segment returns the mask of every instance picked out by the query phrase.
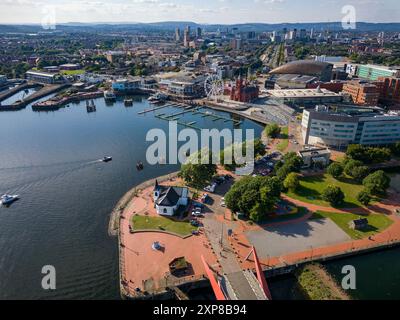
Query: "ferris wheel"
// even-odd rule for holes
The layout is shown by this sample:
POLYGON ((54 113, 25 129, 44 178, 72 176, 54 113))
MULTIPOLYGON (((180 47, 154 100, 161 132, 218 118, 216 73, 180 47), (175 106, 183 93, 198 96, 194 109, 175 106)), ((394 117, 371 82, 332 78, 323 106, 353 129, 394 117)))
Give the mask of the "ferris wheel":
POLYGON ((219 97, 223 95, 224 91, 224 83, 221 77, 217 76, 219 75, 211 74, 213 75, 208 76, 205 81, 205 92, 208 98, 211 99, 217 100, 218 98, 219 97))

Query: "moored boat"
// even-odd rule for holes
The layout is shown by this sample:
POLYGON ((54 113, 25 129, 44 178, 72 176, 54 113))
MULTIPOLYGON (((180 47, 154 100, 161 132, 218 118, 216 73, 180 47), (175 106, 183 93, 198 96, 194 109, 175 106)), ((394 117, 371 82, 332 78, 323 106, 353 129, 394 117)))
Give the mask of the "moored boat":
POLYGON ((108 90, 104 92, 104 97, 106 101, 114 101, 116 100, 116 96, 114 92, 112 91, 108 90))
POLYGON ((125 99, 124 102, 125 106, 133 106, 133 99, 125 99))

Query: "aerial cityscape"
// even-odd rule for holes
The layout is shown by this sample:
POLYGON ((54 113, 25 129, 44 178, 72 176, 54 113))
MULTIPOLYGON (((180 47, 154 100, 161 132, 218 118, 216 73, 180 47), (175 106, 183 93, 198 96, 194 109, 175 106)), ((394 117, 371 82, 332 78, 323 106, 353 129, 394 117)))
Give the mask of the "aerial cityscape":
MULTIPOLYGON (((116 0, 91 2, 44 0, 40 2, 27 0, 0 2, 0 135, 4 138, 0 161, 0 300, 127 300, 137 302, 178 301, 255 301, 261 302, 307 300, 400 300, 400 97, 400 5, 397 0, 363 1, 297 1, 177 0, 173 2, 116 0)), ((160 309, 153 310, 156 315, 180 314, 183 318, 190 310, 160 309)), ((246 315, 246 304, 236 309, 218 309, 219 314, 246 315)))

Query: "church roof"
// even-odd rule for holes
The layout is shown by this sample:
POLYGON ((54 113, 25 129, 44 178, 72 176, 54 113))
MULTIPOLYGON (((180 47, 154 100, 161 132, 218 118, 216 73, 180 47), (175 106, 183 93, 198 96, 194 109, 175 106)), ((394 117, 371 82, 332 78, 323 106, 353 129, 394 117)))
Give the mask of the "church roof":
POLYGON ((182 195, 182 192, 180 192, 180 196, 178 193, 176 189, 181 189, 183 188, 179 188, 169 187, 161 196, 157 202, 159 206, 171 207, 176 206, 179 200, 182 195))

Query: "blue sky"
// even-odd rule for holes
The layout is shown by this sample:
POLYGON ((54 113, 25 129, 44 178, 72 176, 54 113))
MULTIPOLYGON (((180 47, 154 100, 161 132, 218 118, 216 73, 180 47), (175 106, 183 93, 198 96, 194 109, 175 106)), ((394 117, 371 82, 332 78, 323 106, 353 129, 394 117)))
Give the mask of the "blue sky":
POLYGON ((73 22, 145 22, 168 21, 192 21, 200 23, 235 23, 258 22, 268 23, 291 22, 311 22, 342 21, 342 8, 347 5, 355 6, 358 21, 377 22, 400 22, 400 0, 394 0, 0 0, 0 23, 40 23, 49 12, 55 13, 56 23, 73 22))

